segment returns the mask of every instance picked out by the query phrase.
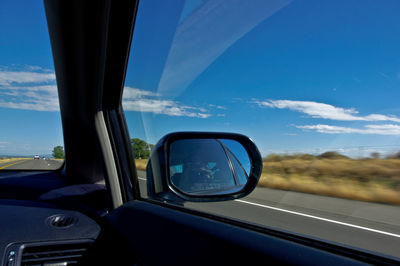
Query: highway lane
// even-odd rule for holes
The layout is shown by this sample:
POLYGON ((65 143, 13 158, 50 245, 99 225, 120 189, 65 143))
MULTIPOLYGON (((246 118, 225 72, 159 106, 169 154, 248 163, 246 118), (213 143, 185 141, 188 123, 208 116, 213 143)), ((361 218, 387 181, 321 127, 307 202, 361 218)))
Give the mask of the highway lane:
MULTIPOLYGON (((248 196, 237 201, 206 203, 185 203, 186 207, 201 211, 220 215, 275 229, 282 230, 342 245, 351 246, 374 252, 382 253, 396 257, 400 257, 400 207, 382 204, 372 203, 294 192, 264 188, 257 188, 248 196)), ((142 196, 146 198, 146 177, 144 171, 138 171, 140 188, 142 196)))
POLYGON ((47 160, 39 159, 41 160, 29 159, 25 159, 21 160, 18 160, 12 161, 5 163, 0 164, 0 171, 9 170, 55 170, 61 167, 63 163, 63 161, 59 160, 47 160))
POLYGON ((3 169, 4 169, 12 165, 21 163, 26 161, 28 159, 18 159, 16 160, 12 160, 4 162, 0 162, 0 170, 3 169))

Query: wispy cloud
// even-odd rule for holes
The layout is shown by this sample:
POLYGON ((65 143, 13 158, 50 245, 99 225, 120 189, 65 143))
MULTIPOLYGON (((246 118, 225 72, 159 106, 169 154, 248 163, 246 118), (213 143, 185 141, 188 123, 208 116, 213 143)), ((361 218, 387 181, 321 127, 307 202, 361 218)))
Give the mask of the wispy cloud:
POLYGON ((55 74, 53 73, 44 73, 28 71, 0 71, 0 86, 7 86, 15 84, 37 83, 45 83, 54 82, 55 80, 55 74))
MULTIPOLYGON (((12 70, 0 68, 0 107, 7 108, 42 111, 59 111, 59 103, 57 91, 57 87, 55 83, 55 74, 39 67, 31 66, 25 66, 23 70, 12 70)), ((159 94, 153 92, 125 86, 123 102, 125 111, 134 111, 149 112, 157 114, 162 114, 172 116, 182 116, 204 118, 212 116, 205 108, 195 107, 182 104, 180 102, 161 98, 159 94)))
POLYGON ((162 99, 160 95, 155 93, 138 89, 137 88, 125 87, 124 91, 123 100, 123 106, 125 111, 132 111, 147 112, 172 116, 182 116, 202 118, 207 118, 211 116, 206 109, 202 108, 184 105, 177 101, 162 99))
POLYGON ((3 67, 0 67, 0 107, 7 108, 42 111, 58 111, 59 109, 55 73, 37 66, 24 66, 24 69, 11 69, 3 67))
POLYGON ((315 131, 320 133, 331 134, 348 134, 352 133, 361 134, 384 135, 400 135, 400 125, 389 124, 381 125, 366 125, 365 127, 361 128, 344 127, 328 125, 319 124, 317 125, 301 125, 295 127, 305 130, 310 130, 315 131))
POLYGON ((142 90, 136 88, 128 87, 128 86, 124 88, 124 92, 123 95, 124 99, 135 99, 147 97, 154 97, 161 96, 158 94, 153 92, 142 90))
POLYGON ((297 111, 308 115, 314 118, 318 118, 342 121, 385 121, 400 122, 400 118, 393 115, 371 114, 364 116, 360 116, 358 111, 353 108, 344 108, 338 107, 328 104, 318 102, 308 101, 277 100, 268 100, 264 101, 255 100, 251 101, 262 107, 284 109, 288 109, 293 111, 297 111))

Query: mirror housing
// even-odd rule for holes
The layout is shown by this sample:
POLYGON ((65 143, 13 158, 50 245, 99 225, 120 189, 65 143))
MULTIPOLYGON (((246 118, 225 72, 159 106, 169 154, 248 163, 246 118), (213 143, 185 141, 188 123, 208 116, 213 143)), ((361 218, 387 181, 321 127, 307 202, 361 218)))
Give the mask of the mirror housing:
MULTIPOLYGON (((257 185, 259 179, 262 171, 262 160, 260 152, 252 140, 245 136, 240 134, 230 133, 206 132, 175 132, 167 135, 160 139, 154 148, 151 154, 146 168, 147 180, 147 193, 150 198, 177 203, 183 203, 184 201, 203 202, 223 201, 237 199, 245 196, 252 192, 257 185), (223 185, 216 186, 214 181, 210 181, 212 188, 207 188, 193 193, 171 179, 171 162, 176 164, 180 160, 186 161, 191 158, 195 161, 212 161, 212 163, 205 164, 209 166, 208 172, 212 172, 211 168, 215 169, 218 160, 219 165, 225 164, 229 167, 219 167, 215 172, 219 171, 219 175, 226 179, 230 176, 236 181, 230 187, 223 185), (246 171, 224 142, 236 141, 247 154, 249 163, 246 171), (245 184, 238 182, 237 171, 247 172, 241 176, 246 176, 247 180, 245 184), (175 146, 179 146, 179 149, 175 148, 171 151, 171 145, 175 146), (233 160, 239 163, 234 166, 233 160), (199 152, 204 149, 207 152, 199 152), (188 143, 187 148, 184 143, 188 143), (213 151, 209 147, 214 147, 213 151), (215 154, 225 154, 218 156, 215 154), (192 145, 189 143, 196 143, 192 145)), ((181 169, 185 167, 184 163, 178 166, 181 169)))

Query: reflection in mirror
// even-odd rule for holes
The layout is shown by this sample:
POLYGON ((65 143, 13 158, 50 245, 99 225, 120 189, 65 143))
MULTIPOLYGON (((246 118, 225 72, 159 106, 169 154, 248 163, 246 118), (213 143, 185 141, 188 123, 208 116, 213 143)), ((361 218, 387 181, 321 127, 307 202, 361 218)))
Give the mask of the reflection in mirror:
POLYGON ((174 141, 170 144, 169 153, 169 175, 172 184, 184 193, 200 195, 222 194, 231 193, 239 191, 243 188, 247 181, 250 168, 250 161, 246 151, 239 142, 232 140, 208 139, 186 139, 174 141))
POLYGON ((250 173, 250 167, 251 167, 250 163, 250 159, 247 152, 246 151, 242 145, 238 142, 234 140, 228 139, 221 139, 220 141, 225 145, 226 149, 230 151, 233 156, 234 154, 234 156, 238 162, 245 171, 247 175, 247 177, 250 173))

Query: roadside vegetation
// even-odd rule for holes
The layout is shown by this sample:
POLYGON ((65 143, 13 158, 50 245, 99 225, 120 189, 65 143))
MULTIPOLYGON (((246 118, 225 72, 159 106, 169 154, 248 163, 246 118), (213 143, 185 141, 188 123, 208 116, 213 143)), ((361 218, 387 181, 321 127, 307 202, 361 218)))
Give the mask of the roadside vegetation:
POLYGON ((335 152, 329 152, 316 156, 308 154, 283 155, 271 154, 264 158, 263 163, 263 173, 258 185, 264 187, 303 192, 366 201, 377 202, 400 205, 400 154, 396 154, 387 158, 380 159, 378 154, 371 154, 371 158, 353 159, 339 154, 335 152))
POLYGON ((136 168, 139 170, 145 171, 146 169, 147 162, 152 150, 154 149, 154 145, 150 144, 145 141, 138 138, 132 138, 131 141, 132 148, 135 160, 136 168))
MULTIPOLYGON (((384 158, 380 158, 379 154, 375 153, 369 158, 353 159, 340 154, 336 152, 327 152, 319 155, 303 154, 284 155, 276 154, 270 154, 263 159, 263 171, 258 186, 263 187, 308 193, 358 200, 383 203, 400 205, 400 153, 384 158)), ((140 170, 145 170, 148 159, 135 159, 136 167, 140 170)))
POLYGON ((0 163, 4 163, 20 160, 29 159, 31 158, 19 157, 0 157, 0 163))
POLYGON ((153 144, 150 144, 145 141, 138 138, 133 138, 132 140, 131 138, 131 143, 135 159, 148 159, 150 155, 152 150, 153 150, 154 146, 153 144))
POLYGON ((144 171, 146 170, 146 166, 147 166, 148 159, 135 159, 136 168, 139 170, 144 171))
POLYGON ((64 159, 65 157, 64 148, 61 146, 57 146, 53 148, 52 155, 55 159, 64 159))

